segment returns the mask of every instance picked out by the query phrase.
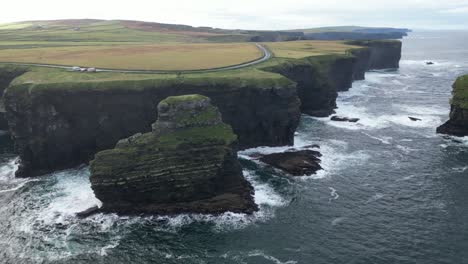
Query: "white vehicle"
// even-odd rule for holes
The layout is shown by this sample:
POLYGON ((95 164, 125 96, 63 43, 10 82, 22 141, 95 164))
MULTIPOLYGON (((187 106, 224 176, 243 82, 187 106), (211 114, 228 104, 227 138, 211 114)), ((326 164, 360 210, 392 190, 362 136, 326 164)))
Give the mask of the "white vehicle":
POLYGON ((88 67, 87 72, 96 72, 96 68, 89 68, 88 67))
POLYGON ((72 67, 72 71, 78 72, 81 71, 81 68, 77 66, 73 66, 75 67, 72 67))

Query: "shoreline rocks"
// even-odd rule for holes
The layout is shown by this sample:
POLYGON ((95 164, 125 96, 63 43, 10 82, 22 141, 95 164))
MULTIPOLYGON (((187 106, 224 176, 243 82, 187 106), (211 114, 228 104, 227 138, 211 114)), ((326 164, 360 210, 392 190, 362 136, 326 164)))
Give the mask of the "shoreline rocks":
POLYGON ((264 163, 288 173, 293 176, 301 176, 312 175, 316 173, 317 171, 322 170, 320 163, 321 162, 320 157, 322 156, 318 151, 310 150, 292 150, 284 152, 266 155, 262 156, 259 160, 264 163))
POLYGON ((226 212, 245 213, 249 214, 259 209, 253 200, 253 187, 244 179, 235 148, 237 138, 230 126, 223 123, 218 109, 211 105, 209 98, 199 95, 188 95, 167 98, 158 104, 158 120, 154 123, 152 132, 141 134, 119 141, 115 148, 97 153, 91 164, 91 184, 96 196, 103 204, 100 212, 110 212, 122 214, 168 214, 191 213, 217 214, 226 212))
POLYGON ((359 121, 361 119, 357 118, 352 118, 337 116, 332 116, 330 119, 330 120, 338 122, 348 122, 355 123, 359 121))

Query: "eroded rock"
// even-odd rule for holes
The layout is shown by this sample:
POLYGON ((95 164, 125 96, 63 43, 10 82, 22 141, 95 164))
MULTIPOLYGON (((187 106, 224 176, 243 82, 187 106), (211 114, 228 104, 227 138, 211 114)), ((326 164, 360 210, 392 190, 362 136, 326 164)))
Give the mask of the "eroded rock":
POLYGON ((352 118, 337 116, 332 116, 331 119, 332 121, 341 122, 348 122, 355 123, 359 121, 361 119, 357 118, 352 118))
POLYGON ((153 131, 145 134, 140 134, 119 142, 114 149, 98 152, 91 164, 91 179, 92 187, 97 197, 103 204, 101 211, 125 214, 165 214, 188 213, 207 213, 214 214, 226 212, 251 213, 258 209, 253 200, 253 187, 244 179, 234 146, 237 139, 230 126, 223 123, 218 109, 211 105, 209 98, 199 95, 186 95, 166 98, 158 106, 158 119, 153 126, 153 131))
POLYGON ((312 175, 323 168, 320 165, 320 159, 321 155, 318 151, 308 150, 301 150, 299 151, 289 151, 281 153, 276 153, 264 156, 260 158, 260 161, 286 172, 294 176, 299 176, 312 175))

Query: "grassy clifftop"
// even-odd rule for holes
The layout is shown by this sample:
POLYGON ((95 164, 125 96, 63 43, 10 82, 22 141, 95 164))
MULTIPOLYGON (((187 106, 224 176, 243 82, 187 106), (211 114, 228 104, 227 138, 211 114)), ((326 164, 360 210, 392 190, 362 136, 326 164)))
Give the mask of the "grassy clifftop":
POLYGON ((468 109, 468 75, 464 75, 464 76, 459 77, 456 81, 453 86, 453 96, 452 103, 453 105, 464 109, 468 109))

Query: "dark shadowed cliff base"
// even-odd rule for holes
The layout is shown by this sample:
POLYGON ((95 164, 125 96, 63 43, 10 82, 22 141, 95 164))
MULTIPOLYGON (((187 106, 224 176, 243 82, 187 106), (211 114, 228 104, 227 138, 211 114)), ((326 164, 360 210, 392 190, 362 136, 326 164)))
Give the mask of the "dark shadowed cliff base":
POLYGON ((279 65, 266 67, 262 70, 281 74, 283 76, 267 79, 225 77, 179 78, 165 79, 161 81, 151 80, 135 80, 92 82, 74 82, 12 85, 6 91, 4 97, 10 131, 15 143, 15 149, 20 156, 21 164, 16 176, 25 177, 39 175, 60 169, 68 168, 90 161, 98 151, 114 147, 119 140, 140 132, 145 133, 151 131, 151 124, 156 121, 157 106, 160 101, 169 96, 197 93, 209 97, 222 114, 224 122, 232 126, 234 133, 239 137, 239 148, 243 149, 261 146, 293 145, 294 133, 299 123, 301 113, 317 116, 327 116, 335 111, 337 92, 349 89, 353 80, 363 79, 365 71, 386 68, 397 68, 401 55, 401 41, 367 41, 352 44, 365 45, 361 49, 351 50, 347 55, 328 55, 282 61, 279 65))

